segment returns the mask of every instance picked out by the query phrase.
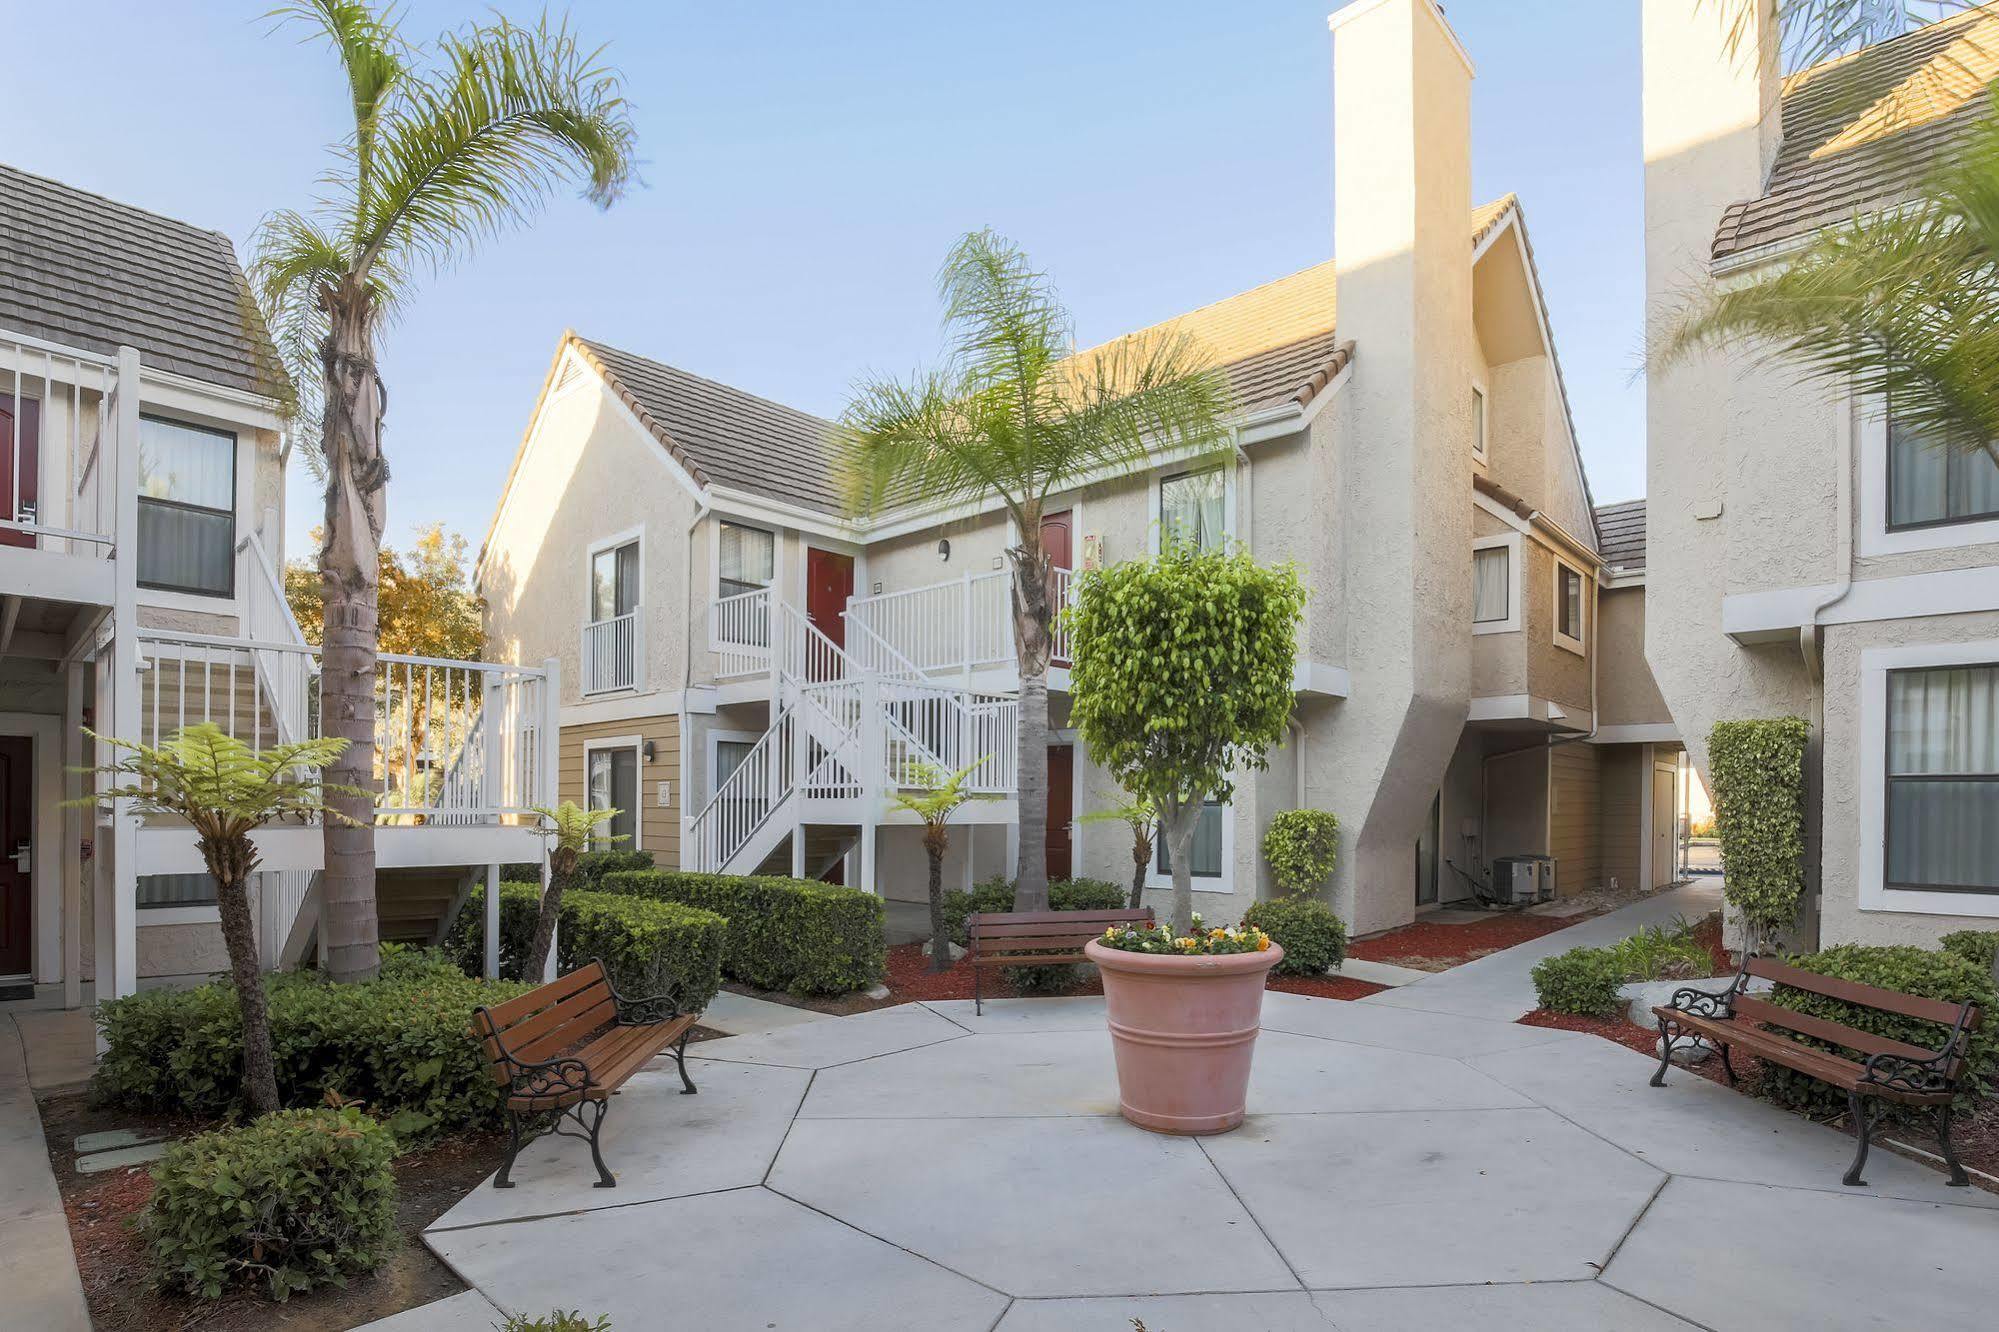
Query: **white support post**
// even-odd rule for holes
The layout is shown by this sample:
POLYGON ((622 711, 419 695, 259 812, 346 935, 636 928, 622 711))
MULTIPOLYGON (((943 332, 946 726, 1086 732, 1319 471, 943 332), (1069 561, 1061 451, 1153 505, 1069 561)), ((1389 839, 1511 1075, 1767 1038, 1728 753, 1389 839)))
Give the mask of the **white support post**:
POLYGON ((961 575, 960 594, 961 605, 960 624, 960 640, 963 679, 968 687, 972 676, 973 662, 974 625, 973 586, 969 565, 961 575))
POLYGON ((67 1010, 81 1007, 82 942, 80 937, 86 866, 81 857, 81 844, 90 831, 85 810, 69 803, 86 794, 81 770, 85 761, 82 730, 83 664, 73 662, 64 667, 65 693, 62 740, 63 783, 62 842, 59 854, 42 853, 60 874, 62 891, 61 930, 63 1005, 67 1010))
MULTIPOLYGON (((543 761, 540 777, 541 798, 537 803, 553 808, 559 797, 561 667, 560 660, 552 657, 544 660, 545 685, 544 714, 541 730, 543 761)), ((553 933, 542 979, 545 983, 556 979, 560 928, 558 922, 553 933)), ((544 838, 541 860, 541 892, 546 895, 550 881, 550 843, 544 838)), ((488 938, 497 938, 497 929, 488 938)))
MULTIPOLYGON (((117 396, 112 420, 116 463, 108 482, 114 486, 114 585, 110 735, 135 739, 142 732, 138 652, 137 585, 140 398, 140 357, 136 348, 120 347, 118 354, 117 396)), ((138 820, 129 798, 114 801, 112 828, 113 883, 111 904, 110 955, 97 957, 97 997, 126 997, 136 991, 136 902, 138 870, 138 820)))
POLYGON ((484 961, 483 974, 487 980, 497 980, 499 976, 500 890, 500 866, 496 863, 487 865, 484 907, 484 961))
POLYGON ((795 879, 805 878, 805 826, 802 818, 794 819, 791 837, 792 841, 791 856, 791 877, 795 879))

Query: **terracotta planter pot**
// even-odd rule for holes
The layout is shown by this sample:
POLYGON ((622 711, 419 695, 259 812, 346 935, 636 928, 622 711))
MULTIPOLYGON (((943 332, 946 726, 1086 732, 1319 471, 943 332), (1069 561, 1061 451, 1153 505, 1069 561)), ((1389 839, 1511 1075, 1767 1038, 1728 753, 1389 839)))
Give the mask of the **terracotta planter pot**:
POLYGON ((1106 948, 1094 939, 1085 945, 1085 954, 1101 971, 1119 1083, 1121 1114, 1131 1123, 1154 1132, 1193 1135, 1225 1133, 1242 1122, 1267 973, 1284 955, 1279 945, 1262 952, 1212 956, 1180 956, 1138 953, 1106 948))

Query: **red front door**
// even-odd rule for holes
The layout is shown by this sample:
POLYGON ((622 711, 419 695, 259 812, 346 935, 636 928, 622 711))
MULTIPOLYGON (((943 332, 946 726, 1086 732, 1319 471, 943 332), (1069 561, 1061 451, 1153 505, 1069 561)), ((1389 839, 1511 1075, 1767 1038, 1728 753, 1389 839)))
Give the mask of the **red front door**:
POLYGON ((807 614, 812 624, 832 642, 844 648, 844 613, 854 588, 854 562, 852 556, 808 547, 807 551, 806 588, 807 614))
MULTIPOLYGON (((40 403, 35 399, 18 399, 9 395, 0 395, 0 517, 23 522, 34 520, 38 515, 38 490, 40 403), (16 456, 19 460, 19 489, 16 493, 16 456), (18 455, 16 451, 16 425, 18 403, 18 455)), ((31 534, 0 528, 0 544, 32 547, 36 540, 31 534)))
MULTIPOLYGON (((1074 570, 1072 512, 1064 512, 1043 516, 1040 526, 1042 544, 1052 569, 1074 570)), ((1069 663, 1068 659, 1056 656, 1052 664, 1066 667, 1069 663)), ((1050 609, 1058 615, 1063 608, 1057 602, 1050 609)), ((1058 594, 1058 588, 1050 587, 1051 602, 1058 594)))
POLYGON ((0 977, 28 974, 32 963, 32 875, 19 867, 28 858, 16 854, 30 849, 32 831, 32 744, 28 737, 0 737, 0 977))
POLYGON ((1046 871, 1050 882, 1069 878, 1073 876, 1072 832, 1073 788, 1073 745, 1049 746, 1047 753, 1046 871))

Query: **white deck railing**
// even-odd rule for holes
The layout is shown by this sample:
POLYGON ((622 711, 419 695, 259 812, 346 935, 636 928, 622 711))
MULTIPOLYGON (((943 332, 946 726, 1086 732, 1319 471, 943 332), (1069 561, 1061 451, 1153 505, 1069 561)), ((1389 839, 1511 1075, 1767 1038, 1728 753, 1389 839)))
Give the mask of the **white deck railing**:
MULTIPOLYGON (((932 673, 1009 665, 1015 661, 1010 572, 1001 570, 965 575, 958 579, 850 600, 846 618, 918 671, 932 673)), ((1070 605, 1072 571, 1058 567, 1051 571, 1051 601, 1058 611, 1070 605)), ((1067 633, 1057 628, 1053 654, 1056 661, 1066 663, 1069 655, 1067 633)))
POLYGON ((718 599, 712 603, 710 621, 711 648, 718 654, 717 675, 724 677, 761 673, 770 670, 771 622, 771 588, 762 588, 718 599))
POLYGON ((635 689, 640 685, 642 654, 642 622, 638 611, 584 625, 581 642, 582 693, 589 694, 635 689))
POLYGON ((0 457, 0 544, 103 557, 110 554, 117 496, 115 424, 121 372, 116 358, 57 345, 22 333, 0 330, 0 457))

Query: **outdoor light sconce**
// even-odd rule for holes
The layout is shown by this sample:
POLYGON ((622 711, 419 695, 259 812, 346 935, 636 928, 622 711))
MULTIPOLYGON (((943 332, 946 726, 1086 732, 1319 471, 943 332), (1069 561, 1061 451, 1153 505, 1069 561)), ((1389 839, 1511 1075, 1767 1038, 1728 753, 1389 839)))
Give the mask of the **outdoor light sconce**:
POLYGON ((645 763, 650 764, 656 759, 656 748, 653 740, 645 740, 642 746, 642 755, 645 763))
POLYGON ((937 548, 938 556, 941 562, 948 562, 951 554, 951 546, 948 539, 940 539, 937 548))

